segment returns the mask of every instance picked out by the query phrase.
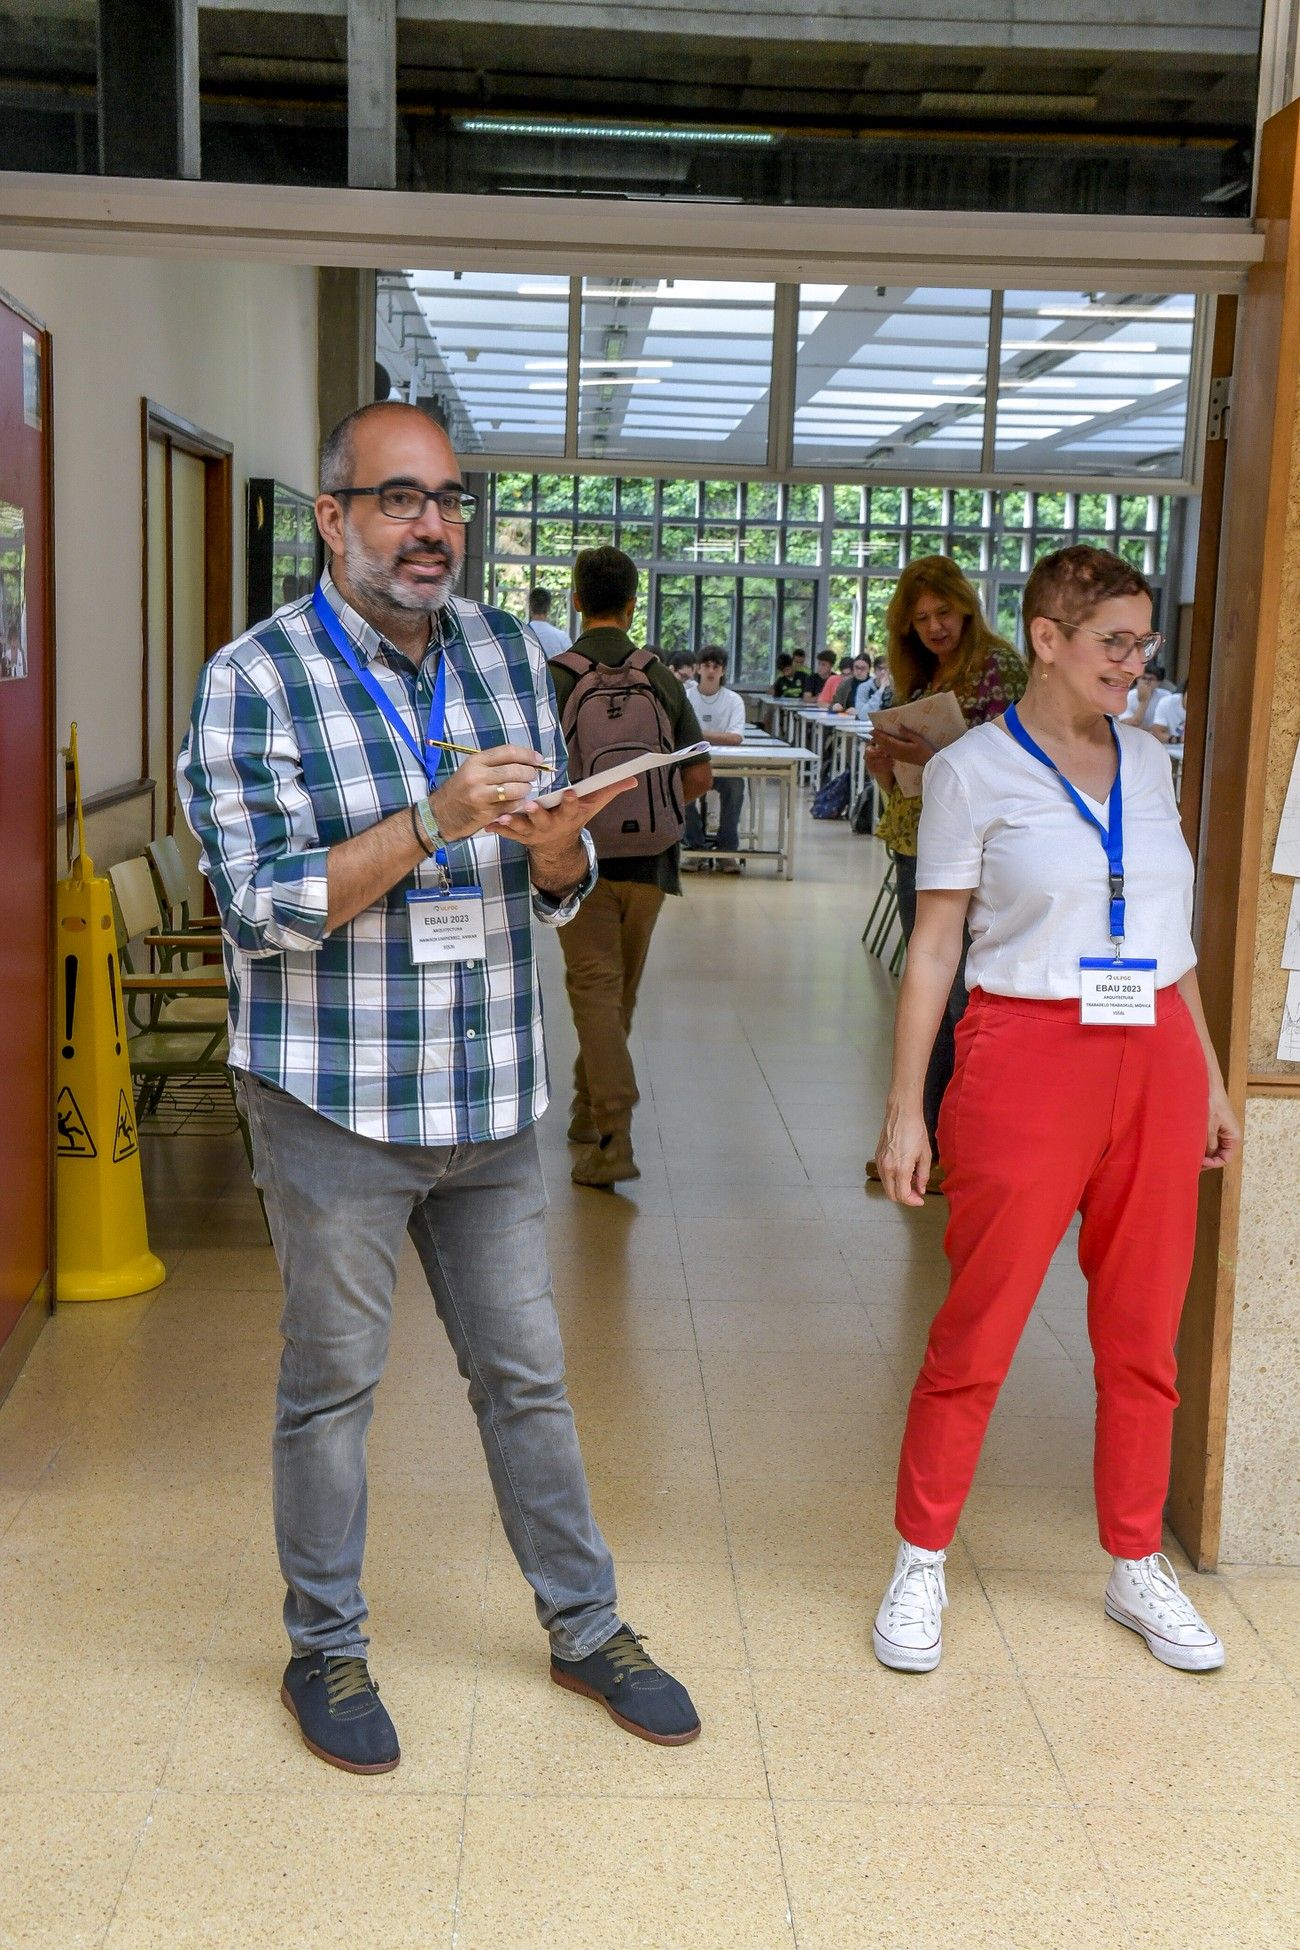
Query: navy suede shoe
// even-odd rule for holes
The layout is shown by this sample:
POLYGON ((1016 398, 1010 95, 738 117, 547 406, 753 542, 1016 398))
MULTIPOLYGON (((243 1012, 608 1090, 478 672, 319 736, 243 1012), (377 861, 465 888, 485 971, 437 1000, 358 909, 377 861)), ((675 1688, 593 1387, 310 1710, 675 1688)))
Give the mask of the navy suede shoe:
POLYGON ((396 1730, 362 1657, 308 1654, 291 1658, 285 1671, 281 1692, 282 1702, 297 1721, 305 1744, 316 1756, 334 1766, 358 1774, 380 1774, 397 1768, 401 1756, 396 1730))
POLYGON ((614 1720, 628 1732, 658 1745, 685 1745, 698 1737, 702 1726, 687 1690, 649 1657, 637 1635, 624 1625, 596 1651, 577 1662, 551 1657, 551 1677, 557 1685, 603 1704, 614 1720))

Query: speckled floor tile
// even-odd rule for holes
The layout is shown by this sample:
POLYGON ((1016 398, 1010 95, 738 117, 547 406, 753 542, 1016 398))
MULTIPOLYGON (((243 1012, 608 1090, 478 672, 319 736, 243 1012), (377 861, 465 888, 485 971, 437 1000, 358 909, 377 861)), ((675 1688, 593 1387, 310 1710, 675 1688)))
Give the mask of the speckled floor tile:
POLYGON ((1300 1913, 1300 1813, 1291 1809, 1237 1809, 1224 1818, 1209 1812, 1171 1821, 1167 1808, 1125 1807, 1121 1812, 1087 1807, 1081 1815, 1124 1926, 1123 1941, 1135 1950, 1185 1950, 1190 1931, 1200 1943, 1240 1950, 1294 1950, 1300 1913))
POLYGON ((1261 1571, 1253 1573, 1229 1566, 1223 1576, 1232 1598, 1270 1654, 1294 1682, 1300 1683, 1300 1570, 1261 1571))
POLYGON ((1284 1679, 1219 1683, 1225 1675, 1180 1673, 1151 1660, 1157 1674, 1129 1680, 1076 1678, 1061 1672, 1027 1677, 1024 1685, 1071 1792, 1080 1803, 1129 1806, 1163 1802, 1183 1815, 1190 1808, 1267 1811, 1293 1808, 1300 1788, 1300 1698, 1284 1679))
POLYGON ((471 1950, 532 1950, 532 1945, 563 1944, 566 1950, 726 1950, 795 1950, 771 1809, 765 1804, 695 1798, 675 1803, 629 1799, 471 1797, 468 1801, 458 1911, 458 1941, 471 1950))
POLYGON ((925 1950, 1110 1950, 1120 1939, 1115 1912, 1079 1815, 1067 1807, 997 1809, 916 1803, 903 1806, 779 1801, 778 1824, 799 1950, 897 1950, 900 1945, 925 1946, 925 1950))
POLYGON ((774 1798, 927 1799, 961 1805, 1039 1804, 1067 1798, 1067 1789, 1020 1684, 1010 1679, 971 1679, 956 1671, 922 1675, 893 1673, 875 1665, 867 1647, 849 1685, 842 1668, 754 1670, 754 1683, 768 1773, 774 1798))
POLYGON ((106 1950, 284 1950, 286 1946, 336 1941, 353 1929, 393 1950, 441 1950, 450 1945, 463 1804, 460 1798, 426 1794, 372 1799, 375 1783, 345 1777, 352 1791, 342 1827, 331 1817, 333 1804, 311 1795, 163 1793, 157 1800, 106 1940, 106 1950), (338 1868, 346 1863, 343 1887, 338 1868))
POLYGON ((153 1801, 148 1793, 56 1792, 29 1784, 22 1789, 0 1792, 0 1940, 7 1950, 91 1950, 101 1944, 153 1801))
POLYGON ((62 1638, 21 1647, 21 1680, 0 1689, 0 1789, 19 1791, 37 1784, 48 1790, 108 1789, 126 1793, 154 1788, 161 1778, 198 1675, 197 1661, 151 1655, 147 1646, 124 1646, 107 1653, 95 1648, 76 1654, 75 1618, 69 1618, 62 1638))

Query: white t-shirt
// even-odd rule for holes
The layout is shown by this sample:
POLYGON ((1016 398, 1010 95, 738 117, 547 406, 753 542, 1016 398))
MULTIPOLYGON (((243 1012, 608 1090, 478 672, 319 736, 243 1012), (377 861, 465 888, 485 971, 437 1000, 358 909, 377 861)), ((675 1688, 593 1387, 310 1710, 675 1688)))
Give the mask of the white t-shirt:
POLYGON ((530 619, 527 626, 538 640, 547 658, 563 653, 571 647, 571 640, 568 635, 545 619, 530 619))
MULTIPOLYGON (((917 889, 972 889, 967 984, 999 995, 1067 1000, 1080 996, 1080 958, 1110 953, 1107 859, 1101 836, 1075 809, 1058 777, 1022 748, 997 720, 974 728, 930 760, 925 770, 918 847, 917 889)), ((1181 832, 1167 752, 1159 742, 1137 728, 1120 725, 1126 894, 1126 957, 1155 957, 1157 987, 1170 986, 1196 964, 1191 936, 1193 864, 1181 832)), ((1087 801, 1105 826, 1107 807, 1087 801)))
POLYGON ((690 700, 704 736, 709 739, 719 732, 726 734, 743 734, 746 720, 745 705, 739 694, 724 686, 712 697, 707 697, 696 687, 690 691, 690 700))
POLYGON ((1148 721, 1161 726, 1167 731, 1172 742, 1181 743, 1185 733, 1187 710, 1185 697, 1175 692, 1163 695, 1152 709, 1148 721))

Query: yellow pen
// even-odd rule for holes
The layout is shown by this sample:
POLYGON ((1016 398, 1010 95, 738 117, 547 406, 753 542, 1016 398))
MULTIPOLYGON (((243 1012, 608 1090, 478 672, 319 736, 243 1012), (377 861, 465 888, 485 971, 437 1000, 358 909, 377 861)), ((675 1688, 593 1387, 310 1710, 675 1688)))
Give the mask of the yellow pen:
MULTIPOLYGON (((472 756, 480 755, 480 748, 465 747, 456 743, 432 738, 427 738, 425 742, 429 746, 461 755, 472 756)), ((544 762, 539 762, 537 768, 542 771, 553 772, 555 767, 544 762)))

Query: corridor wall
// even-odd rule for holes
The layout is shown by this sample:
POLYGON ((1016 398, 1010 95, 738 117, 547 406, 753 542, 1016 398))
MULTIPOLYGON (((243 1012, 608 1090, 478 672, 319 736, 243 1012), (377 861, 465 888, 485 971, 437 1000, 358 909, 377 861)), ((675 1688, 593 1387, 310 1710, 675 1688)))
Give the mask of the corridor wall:
POLYGON ((89 797, 139 778, 141 744, 141 398, 145 397, 232 443, 234 487, 232 569, 235 629, 244 624, 244 482, 249 475, 273 476, 310 491, 316 479, 316 274, 308 267, 0 251, 0 285, 42 320, 53 334, 56 672, 58 727, 79 721, 84 790, 89 797))

